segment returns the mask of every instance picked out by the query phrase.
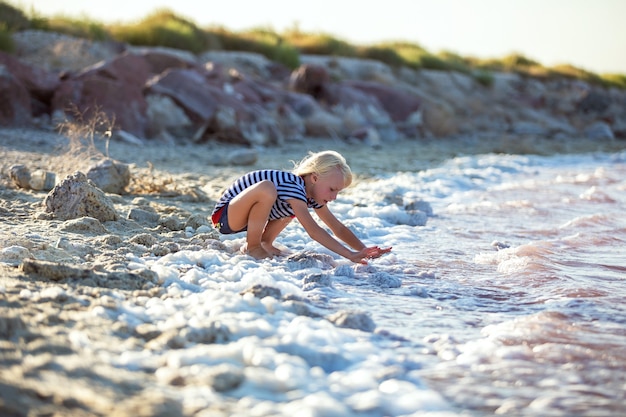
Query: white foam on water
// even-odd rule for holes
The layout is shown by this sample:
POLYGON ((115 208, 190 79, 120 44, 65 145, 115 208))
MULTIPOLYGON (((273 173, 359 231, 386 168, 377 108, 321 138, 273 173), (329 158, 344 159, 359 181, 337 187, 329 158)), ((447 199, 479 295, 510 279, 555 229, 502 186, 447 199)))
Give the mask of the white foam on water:
MULTIPOLYGON (((155 271, 164 294, 136 301, 112 300, 118 308, 94 307, 90 313, 136 329, 153 325, 161 336, 149 342, 151 349, 135 350, 130 346, 108 348, 111 362, 128 370, 153 370, 161 382, 177 376, 208 379, 205 390, 193 385, 176 387, 185 407, 198 410, 223 401, 231 404, 233 415, 364 416, 445 416, 503 412, 519 415, 577 412, 583 399, 598 407, 623 407, 617 395, 604 402, 595 401, 593 392, 612 385, 626 367, 613 362, 602 365, 604 358, 615 358, 614 349, 626 349, 625 322, 610 318, 625 311, 614 303, 626 295, 625 282, 615 279, 625 260, 613 257, 615 247, 626 240, 624 181, 624 154, 541 157, 497 155, 455 158, 434 169, 416 173, 390 174, 354 184, 330 208, 368 244, 394 247, 393 252, 364 266, 355 265, 321 247, 294 221, 277 239, 294 256, 258 261, 238 252, 246 237, 242 234, 222 237, 228 250, 181 251, 158 258, 129 258, 131 268, 155 271), (592 250, 604 253, 604 272, 590 261, 580 269, 573 268, 592 250), (278 290, 280 295, 258 297, 248 290, 257 285, 278 290), (611 352, 591 340, 600 334, 611 338, 611 352), (599 384, 584 377, 581 370, 604 372, 599 384), (611 281, 601 284, 614 290, 591 292, 599 275, 611 281), (347 328, 342 326, 334 314, 348 312, 347 328), (598 248, 598 236, 618 230, 598 248), (546 388, 564 385, 562 394, 546 393, 546 388), (364 317, 372 319, 375 329, 371 332, 364 317), (228 386, 220 392, 215 381, 228 386)), ((106 352, 77 333, 70 337, 72 343, 106 352)))

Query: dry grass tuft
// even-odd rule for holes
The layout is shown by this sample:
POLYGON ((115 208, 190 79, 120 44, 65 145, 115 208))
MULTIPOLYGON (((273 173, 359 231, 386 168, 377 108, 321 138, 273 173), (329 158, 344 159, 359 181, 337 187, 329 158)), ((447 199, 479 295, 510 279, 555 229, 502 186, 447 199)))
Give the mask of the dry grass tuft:
POLYGON ((170 195, 173 193, 180 194, 176 192, 176 184, 174 180, 171 176, 162 174, 157 172, 152 164, 148 161, 148 168, 135 169, 131 177, 130 183, 127 188, 130 194, 163 194, 170 195))
POLYGON ((104 158, 108 158, 110 137, 115 120, 108 117, 106 113, 98 109, 89 112, 90 116, 86 117, 87 112, 82 113, 75 108, 72 111, 74 116, 71 120, 67 119, 57 125, 57 129, 59 133, 68 139, 68 143, 62 155, 62 170, 66 172, 73 172, 77 170, 85 170, 96 161, 104 158), (104 152, 97 146, 98 142, 104 142, 104 152))
MULTIPOLYGON (((109 151, 110 141, 115 123, 114 118, 109 118, 107 114, 99 109, 88 111, 82 113, 74 109, 74 117, 70 120, 66 120, 58 125, 59 132, 68 139, 68 143, 63 153, 59 158, 55 168, 57 173, 65 175, 81 170, 86 171, 96 162, 105 158, 109 158, 109 151)), ((149 161, 148 168, 131 167, 131 177, 130 182, 126 189, 131 194, 156 194, 167 196, 194 195, 193 191, 180 186, 169 174, 157 172, 149 161)))
POLYGON ((197 182, 187 180, 179 178, 175 178, 168 174, 159 172, 155 170, 153 165, 148 162, 148 168, 135 169, 128 187, 127 188, 128 192, 132 194, 157 194, 163 197, 173 197, 182 198, 187 201, 198 202, 208 202, 212 201, 210 198, 197 182))

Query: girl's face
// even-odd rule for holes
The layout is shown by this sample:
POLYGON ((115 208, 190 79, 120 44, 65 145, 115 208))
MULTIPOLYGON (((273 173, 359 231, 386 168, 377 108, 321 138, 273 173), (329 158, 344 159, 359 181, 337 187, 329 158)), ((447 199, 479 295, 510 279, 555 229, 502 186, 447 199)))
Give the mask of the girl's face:
POLYGON ((318 204, 325 205, 330 202, 335 200, 339 192, 345 188, 344 179, 343 175, 339 167, 337 167, 324 175, 314 173, 310 175, 310 181, 307 187, 307 192, 308 196, 314 199, 318 204))

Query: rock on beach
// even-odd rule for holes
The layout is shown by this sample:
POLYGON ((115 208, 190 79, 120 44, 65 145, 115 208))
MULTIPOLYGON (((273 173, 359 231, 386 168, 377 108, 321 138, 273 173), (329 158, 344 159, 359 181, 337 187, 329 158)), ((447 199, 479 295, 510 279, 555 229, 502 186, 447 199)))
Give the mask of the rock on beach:
POLYGON ((45 212, 51 214, 53 218, 64 220, 75 219, 81 217, 92 217, 102 222, 113 221, 117 219, 118 215, 112 201, 107 197, 105 193, 96 186, 82 172, 77 172, 66 178, 51 191, 46 197, 44 201, 45 212))

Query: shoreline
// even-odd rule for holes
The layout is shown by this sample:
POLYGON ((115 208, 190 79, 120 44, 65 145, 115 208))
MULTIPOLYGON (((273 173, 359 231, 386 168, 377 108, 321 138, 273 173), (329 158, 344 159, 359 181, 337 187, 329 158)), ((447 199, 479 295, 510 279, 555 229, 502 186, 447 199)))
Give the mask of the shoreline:
MULTIPOLYGON (((110 158, 131 165, 146 167, 148 163, 156 170, 173 174, 196 173, 202 175, 210 175, 215 171, 241 171, 272 167, 280 169, 290 169, 293 161, 301 159, 310 151, 333 149, 343 154, 348 160, 355 175, 369 175, 389 171, 416 171, 431 168, 450 158, 480 154, 493 153, 550 155, 598 152, 614 152, 626 149, 626 141, 618 139, 602 140, 583 138, 571 138, 549 139, 515 135, 495 135, 487 133, 483 136, 459 136, 443 138, 431 138, 403 139, 374 146, 358 142, 329 138, 310 138, 286 141, 279 145, 260 147, 248 147, 212 141, 198 144, 188 142, 166 143, 156 140, 145 140, 141 145, 112 139, 108 147, 110 158), (224 156, 243 149, 252 149, 258 156, 257 161, 249 165, 229 164, 224 156)), ((0 128, 0 155, 2 159, 0 178, 6 180, 6 167, 26 157, 33 158, 26 163, 34 169, 57 169, 71 173, 76 165, 64 169, 60 159, 68 159, 63 149, 68 143, 67 138, 53 131, 33 128, 0 128)), ((106 153, 104 141, 96 141, 98 153, 92 155, 100 160, 106 153)))
MULTIPOLYGON (((123 250, 124 243, 131 243, 135 235, 150 235, 148 240, 131 247, 137 256, 144 256, 153 249, 162 255, 198 243, 184 235, 185 225, 192 222, 196 228, 204 225, 207 239, 200 244, 207 244, 216 237, 208 219, 212 208, 224 189, 238 176, 255 169, 272 168, 288 170, 309 151, 335 149, 347 158, 355 176, 355 183, 379 175, 407 171, 415 172, 437 166, 448 159, 471 154, 499 153, 501 147, 515 148, 521 153, 550 154, 561 153, 615 152, 626 148, 626 143, 614 140, 600 143, 589 140, 540 140, 529 138, 509 142, 501 139, 455 138, 443 140, 422 140, 395 142, 376 147, 324 138, 289 142, 277 147, 254 149, 256 162, 244 165, 226 164, 229 155, 242 150, 241 146, 214 143, 178 145, 146 142, 143 146, 115 141, 108 146, 111 158, 129 165, 138 192, 120 195, 109 194, 120 217, 117 221, 103 223, 101 230, 91 230, 89 225, 80 225, 80 219, 64 221, 46 220, 42 205, 47 192, 16 188, 8 175, 8 168, 14 164, 25 164, 30 170, 43 169, 57 173, 57 182, 103 156, 63 155, 62 146, 68 141, 56 133, 29 129, 0 129, 0 230, 4 237, 0 238, 0 251, 12 246, 24 247, 28 251, 16 257, 15 264, 30 256, 45 261, 60 261, 107 269, 105 258, 113 251, 123 250), (131 211, 135 209, 154 213, 154 222, 142 224, 129 218, 131 211), (61 249, 58 243, 68 236, 77 243, 61 249), (107 239, 117 243, 107 245, 107 239), (33 234, 38 239, 29 239, 33 234)), ((99 150, 104 153, 104 143, 99 143, 99 150)))

